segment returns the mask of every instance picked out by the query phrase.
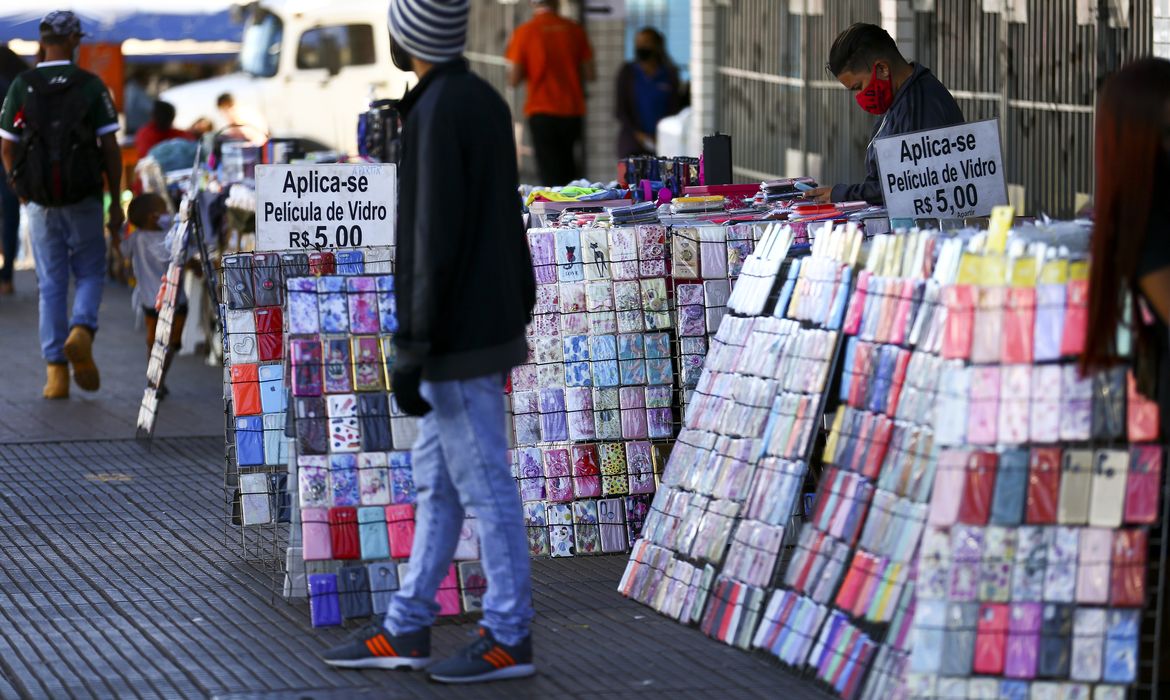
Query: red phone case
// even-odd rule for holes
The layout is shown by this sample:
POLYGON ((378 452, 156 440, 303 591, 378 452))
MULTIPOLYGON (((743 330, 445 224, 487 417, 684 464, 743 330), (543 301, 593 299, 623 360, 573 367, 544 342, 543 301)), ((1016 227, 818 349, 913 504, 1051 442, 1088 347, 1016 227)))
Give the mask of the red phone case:
POLYGON ((857 551, 842 583, 836 599, 837 607, 844 610, 851 610, 856 602, 864 584, 866 571, 865 561, 870 555, 863 551, 857 551))
POLYGON ((1071 280, 1067 286, 1067 300, 1063 333, 1061 341, 1061 353, 1066 356, 1079 355, 1084 351, 1087 327, 1087 312, 1088 280, 1071 280))
POLYGON ((1035 287, 1011 287, 1008 292, 1007 309, 1004 320, 1004 329, 1001 352, 1002 362, 1006 364, 1032 364, 1034 355, 1033 345, 1035 321, 1036 291, 1035 287))
POLYGON ((947 312, 945 329, 941 352, 943 359, 969 359, 972 348, 976 290, 973 286, 956 284, 943 289, 943 297, 947 312))
POLYGON ((334 507, 329 510, 329 521, 332 552, 334 559, 360 559, 360 543, 356 507, 334 507))
POLYGON ((1114 532, 1110 595, 1110 605, 1120 607, 1142 607, 1145 603, 1145 589, 1147 542, 1147 532, 1143 529, 1120 529, 1114 532))
POLYGON ((909 351, 899 348, 897 354, 892 382, 888 401, 886 407, 885 414, 892 416, 896 414, 905 380, 911 355, 909 351))
POLYGON ((1157 403, 1138 392, 1134 375, 1131 370, 1127 375, 1127 430, 1129 442, 1152 442, 1157 440, 1159 436, 1160 416, 1159 407, 1157 403))
POLYGON ((980 606, 976 633, 973 669, 976 674, 1001 675, 1004 671, 1006 651, 1006 644, 1009 621, 1009 608, 1007 604, 985 603, 980 606))
POLYGON ((254 364, 243 364, 231 366, 231 389, 233 401, 233 411, 236 416, 257 415, 262 413, 258 375, 258 366, 254 364))
POLYGON ((335 255, 331 252, 314 252, 309 255, 309 270, 311 275, 316 276, 320 276, 328 274, 334 274, 336 271, 335 255))
POLYGON ((1055 524, 1057 520, 1057 511, 1061 473, 1061 464, 1062 452, 1060 448, 1034 448, 1031 454, 1029 472, 1025 521, 1029 524, 1055 524))
POLYGON ((865 451, 865 457, 862 467, 862 473, 870 479, 876 480, 888 449, 894 423, 884 415, 876 416, 869 446, 865 451))
POLYGON ((967 459, 964 489, 957 521, 965 524, 978 525, 987 525, 994 491, 997 457, 995 452, 973 452, 967 459))
POLYGON ((1136 445, 1131 448, 1130 466, 1127 477, 1124 516, 1125 522, 1131 524, 1151 524, 1158 521, 1162 466, 1164 455, 1161 447, 1153 445, 1136 445))
POLYGON ((414 513, 413 505, 405 504, 386 506, 386 516, 391 557, 396 558, 410 557, 415 532, 414 513))
POLYGON ((855 408, 865 409, 865 396, 874 372, 873 357, 875 346, 867 342, 859 342, 856 347, 854 362, 854 375, 850 384, 849 405, 855 408))
POLYGON ((283 359, 283 315, 280 307, 264 307, 255 309, 255 318, 257 330, 257 340, 258 356, 261 361, 271 361, 283 359))

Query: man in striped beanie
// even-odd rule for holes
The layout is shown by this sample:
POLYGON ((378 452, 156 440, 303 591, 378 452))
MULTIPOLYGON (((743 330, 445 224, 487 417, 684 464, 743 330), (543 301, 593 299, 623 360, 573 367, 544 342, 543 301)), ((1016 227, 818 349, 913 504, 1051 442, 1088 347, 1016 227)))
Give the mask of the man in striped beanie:
POLYGON ((447 577, 467 512, 478 522, 482 565, 489 585, 483 598, 484 615, 475 640, 452 657, 427 669, 432 681, 466 683, 530 676, 534 673, 529 625, 533 615, 528 547, 519 495, 507 457, 503 390, 508 372, 527 358, 526 330, 535 302, 535 280, 522 225, 515 146, 510 111, 494 88, 472 73, 463 57, 470 0, 389 0, 389 23, 394 64, 417 74, 420 82, 398 104, 403 117, 396 266, 399 328, 391 390, 400 409, 422 418, 411 458, 417 488, 416 527, 408 571, 383 620, 323 655, 328 664, 345 668, 424 668, 430 662, 430 628, 440 607, 435 602, 440 583, 447 577))

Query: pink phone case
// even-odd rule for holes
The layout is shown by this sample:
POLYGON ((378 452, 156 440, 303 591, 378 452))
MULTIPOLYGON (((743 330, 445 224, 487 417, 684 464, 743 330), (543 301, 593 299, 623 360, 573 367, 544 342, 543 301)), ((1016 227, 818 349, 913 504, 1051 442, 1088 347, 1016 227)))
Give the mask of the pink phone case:
POLYGON ((328 510, 324 508, 310 508, 302 510, 301 516, 302 522, 302 537, 303 557, 305 561, 328 560, 332 558, 331 536, 328 518, 328 510))

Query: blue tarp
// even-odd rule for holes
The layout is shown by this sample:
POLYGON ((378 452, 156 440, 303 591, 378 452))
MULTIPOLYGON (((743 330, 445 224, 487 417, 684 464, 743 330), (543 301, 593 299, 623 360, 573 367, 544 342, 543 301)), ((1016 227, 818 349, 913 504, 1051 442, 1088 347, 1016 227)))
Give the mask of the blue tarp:
MULTIPOLYGON (((239 41, 242 33, 242 26, 232 22, 229 11, 223 10, 217 12, 170 14, 135 11, 89 14, 82 10, 76 10, 82 21, 87 41, 119 43, 128 39, 152 40, 239 41)), ((0 10, 0 43, 13 39, 37 40, 39 36, 39 22, 44 13, 24 11, 13 13, 0 10)))

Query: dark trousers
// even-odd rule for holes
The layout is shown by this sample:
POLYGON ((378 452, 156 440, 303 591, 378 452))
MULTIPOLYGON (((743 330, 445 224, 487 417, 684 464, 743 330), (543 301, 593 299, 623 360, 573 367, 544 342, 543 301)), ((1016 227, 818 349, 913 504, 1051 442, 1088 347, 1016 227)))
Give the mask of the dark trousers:
POLYGON ((540 179, 540 186, 562 186, 584 175, 577 155, 583 132, 583 117, 567 117, 535 114, 529 117, 529 123, 540 179))
POLYGON ((20 217, 20 201, 7 182, 0 168, 0 251, 3 255, 3 264, 0 268, 0 282, 12 282, 14 265, 17 254, 20 217))

